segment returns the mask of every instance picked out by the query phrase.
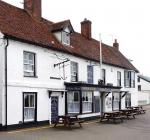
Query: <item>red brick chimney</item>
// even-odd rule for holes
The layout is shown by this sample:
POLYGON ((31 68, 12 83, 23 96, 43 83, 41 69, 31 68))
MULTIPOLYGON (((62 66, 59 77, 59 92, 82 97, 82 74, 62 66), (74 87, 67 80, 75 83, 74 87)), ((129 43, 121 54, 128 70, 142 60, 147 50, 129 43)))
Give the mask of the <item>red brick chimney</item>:
POLYGON ((117 40, 116 38, 113 44, 113 47, 117 49, 118 51, 119 49, 119 42, 118 44, 117 40))
POLYGON ((42 18, 41 17, 41 9, 42 11, 41 6, 41 0, 24 0, 24 9, 32 16, 38 19, 42 18))
POLYGON ((81 22, 81 34, 85 37, 89 39, 91 38, 91 21, 90 21, 85 18, 84 21, 81 22))

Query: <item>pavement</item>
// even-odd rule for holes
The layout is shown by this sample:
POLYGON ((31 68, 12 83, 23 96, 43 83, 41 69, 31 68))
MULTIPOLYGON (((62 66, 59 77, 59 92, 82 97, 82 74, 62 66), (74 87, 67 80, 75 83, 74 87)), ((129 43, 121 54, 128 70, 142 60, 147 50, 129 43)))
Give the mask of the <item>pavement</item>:
POLYGON ((60 126, 56 128, 52 128, 52 126, 48 126, 40 127, 25 129, 18 130, 6 132, 0 132, 0 140, 85 140, 83 139, 90 140, 140 140, 150 140, 150 104, 149 106, 145 106, 144 109, 147 109, 146 114, 138 115, 137 114, 136 119, 125 120, 123 123, 112 124, 104 123, 100 123, 97 121, 93 121, 84 123, 82 129, 77 126, 73 126, 72 129, 64 129, 66 128, 60 126))

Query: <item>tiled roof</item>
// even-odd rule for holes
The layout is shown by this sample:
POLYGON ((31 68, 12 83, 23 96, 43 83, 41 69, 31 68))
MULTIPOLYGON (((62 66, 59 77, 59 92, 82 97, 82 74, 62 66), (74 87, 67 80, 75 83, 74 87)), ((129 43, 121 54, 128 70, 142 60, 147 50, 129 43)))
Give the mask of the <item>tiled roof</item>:
MULTIPOLYGON (((99 61, 99 42, 93 39, 88 39, 84 37, 80 34, 76 32, 71 33, 71 46, 63 46, 55 37, 52 32, 52 31, 61 29, 64 25, 65 28, 68 25, 72 27, 70 22, 69 20, 57 23, 54 23, 45 19, 38 20, 34 18, 30 15, 24 10, 13 6, 2 1, 0 1, 0 31, 6 35, 10 37, 24 41, 26 41, 29 43, 37 44, 40 46, 45 47, 50 49, 54 49, 60 51, 84 58, 96 61, 99 61)), ((124 68, 134 70, 137 72, 139 71, 121 54, 121 52, 110 46, 103 44, 102 45, 103 63, 104 63, 124 68)))
POLYGON ((70 22, 70 20, 67 20, 63 21, 55 23, 52 24, 52 32, 55 31, 63 30, 65 27, 70 27, 71 30, 73 30, 72 26, 70 22))

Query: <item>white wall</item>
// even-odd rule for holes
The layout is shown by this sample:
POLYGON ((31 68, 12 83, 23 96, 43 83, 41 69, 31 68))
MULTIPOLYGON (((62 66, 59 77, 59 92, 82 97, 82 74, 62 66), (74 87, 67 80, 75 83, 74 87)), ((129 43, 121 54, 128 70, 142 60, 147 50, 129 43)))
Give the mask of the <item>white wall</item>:
POLYGON ((147 81, 140 78, 140 82, 136 83, 139 85, 141 85, 141 90, 144 91, 150 91, 150 82, 147 81))
MULTIPOLYGON (((50 79, 50 77, 56 77, 58 78, 63 76, 62 67, 55 67, 54 69, 54 64, 61 62, 66 58, 71 60, 65 64, 65 68, 66 82, 70 82, 70 61, 78 62, 79 70, 79 81, 87 81, 87 65, 94 64, 94 84, 98 84, 98 79, 100 79, 99 67, 99 63, 89 61, 84 59, 59 52, 54 51, 31 45, 15 41, 10 41, 10 44, 8 48, 8 124, 17 124, 23 119, 22 108, 22 92, 38 92, 37 120, 39 121, 48 120, 50 116, 50 100, 48 97, 48 90, 52 90, 57 89, 64 90, 65 88, 64 84, 64 80, 58 80, 50 79), (37 77, 38 78, 31 78, 23 76, 23 51, 27 51, 32 52, 36 54, 37 77), (15 113, 15 118, 14 116, 15 113)), ((109 66, 104 64, 103 66, 106 70, 106 83, 113 83, 114 86, 117 86, 117 71, 121 71, 122 81, 122 86, 124 86, 124 70, 120 68, 109 66)), ((62 98, 60 93, 56 93, 55 95, 59 96, 59 114, 64 114, 65 109, 64 102, 64 98, 62 98)), ((133 94, 131 95, 132 101, 132 105, 136 105, 137 102, 136 91, 135 89, 127 89, 123 88, 122 90, 128 90, 133 94)))
POLYGON ((140 78, 140 82, 136 83, 139 85, 141 85, 141 91, 138 91, 138 103, 139 105, 143 105, 150 104, 150 82, 147 82, 147 81, 140 78))

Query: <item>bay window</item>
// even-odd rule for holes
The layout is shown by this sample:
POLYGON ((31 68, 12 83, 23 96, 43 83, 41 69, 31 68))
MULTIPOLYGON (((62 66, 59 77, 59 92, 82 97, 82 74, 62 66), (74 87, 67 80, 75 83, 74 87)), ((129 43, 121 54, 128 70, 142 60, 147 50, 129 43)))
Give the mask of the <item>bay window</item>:
POLYGON ((68 92, 67 97, 68 109, 68 113, 79 113, 80 105, 80 99, 79 92, 78 91, 74 91, 72 92, 68 92))

